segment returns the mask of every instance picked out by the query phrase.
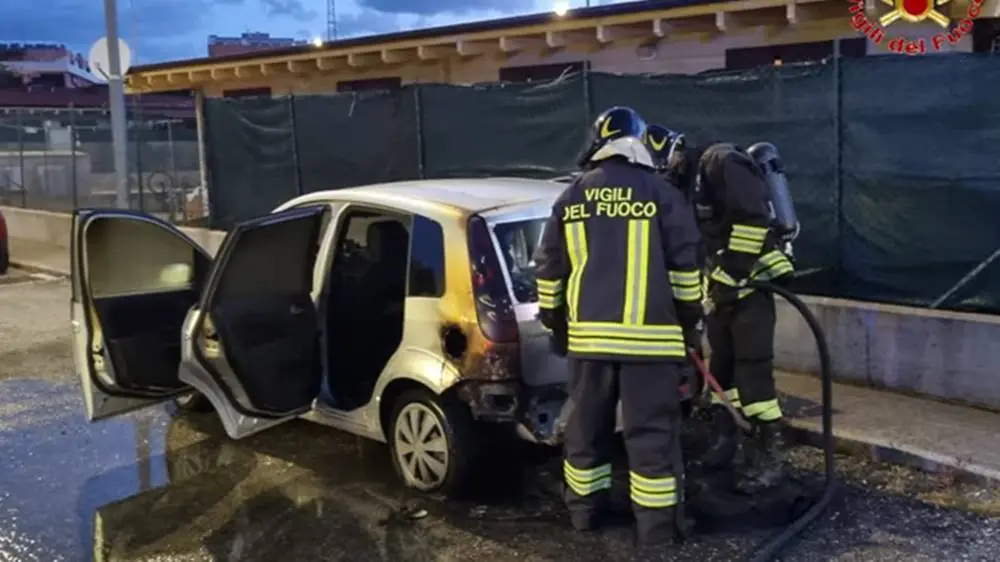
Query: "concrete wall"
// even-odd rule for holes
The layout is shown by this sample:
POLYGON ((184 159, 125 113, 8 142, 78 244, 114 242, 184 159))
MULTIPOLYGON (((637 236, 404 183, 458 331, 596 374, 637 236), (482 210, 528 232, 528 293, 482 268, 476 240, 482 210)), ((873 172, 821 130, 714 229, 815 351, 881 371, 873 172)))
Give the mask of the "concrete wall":
MULTIPOLYGON (((1000 338, 1000 317, 913 308, 817 297, 803 297, 806 303, 817 317, 826 333, 832 357, 835 377, 840 380, 910 392, 987 407, 1000 410, 1000 347, 994 345, 1000 338)), ((807 325, 790 305, 780 301, 778 309, 776 364, 782 370, 805 373, 818 373, 819 367, 815 344, 807 325)), ((1 207, 12 237, 64 248, 69 246, 71 217, 67 214, 1 207)), ((222 232, 196 228, 183 228, 184 232, 212 253, 216 252, 224 237, 222 232)), ((11 257, 17 263, 18 255, 11 257)))
MULTIPOLYGON (((1000 317, 995 316, 935 310, 817 297, 803 299, 819 320, 827 337, 835 375, 840 380, 932 396, 1000 410, 1000 348, 994 344, 1000 340, 1000 317)), ((782 370, 817 374, 819 366, 815 344, 808 327, 796 311, 786 303, 779 303, 776 363, 782 370)))
MULTIPOLYGON (((68 249, 70 244, 72 218, 70 214, 2 206, 0 206, 0 212, 4 215, 10 237, 31 242, 68 249)), ((225 236, 224 232, 200 228, 179 227, 179 229, 212 254, 216 253, 225 236)), ((18 258, 15 254, 12 258, 16 263, 18 258)))

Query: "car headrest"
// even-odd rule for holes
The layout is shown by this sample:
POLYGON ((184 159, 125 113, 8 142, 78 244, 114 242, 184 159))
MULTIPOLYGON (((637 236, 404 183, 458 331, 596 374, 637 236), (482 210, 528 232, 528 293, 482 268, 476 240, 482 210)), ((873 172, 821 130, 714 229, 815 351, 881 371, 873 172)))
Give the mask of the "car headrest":
POLYGON ((368 250, 373 259, 379 259, 394 252, 405 254, 408 250, 408 233, 405 227, 399 221, 393 220, 374 222, 368 226, 367 233, 368 250))

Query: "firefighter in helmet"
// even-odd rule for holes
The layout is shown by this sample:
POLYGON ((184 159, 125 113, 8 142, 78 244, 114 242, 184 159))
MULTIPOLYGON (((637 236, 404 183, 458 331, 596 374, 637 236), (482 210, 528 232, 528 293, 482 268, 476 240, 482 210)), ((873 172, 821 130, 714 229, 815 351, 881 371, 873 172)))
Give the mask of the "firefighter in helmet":
POLYGON ((565 329, 565 348, 569 366, 569 395, 575 405, 566 423, 564 473, 566 500, 575 529, 594 530, 608 513, 616 406, 620 399, 629 465, 630 496, 637 523, 637 539, 641 549, 653 549, 683 536, 689 525, 682 512, 683 470, 679 435, 681 416, 678 386, 686 355, 685 338, 700 320, 702 295, 697 258, 700 237, 690 206, 656 174, 654 161, 644 142, 645 124, 636 112, 626 107, 614 107, 602 113, 592 125, 591 136, 578 161, 584 172, 556 199, 535 256, 541 323, 556 332, 565 329))

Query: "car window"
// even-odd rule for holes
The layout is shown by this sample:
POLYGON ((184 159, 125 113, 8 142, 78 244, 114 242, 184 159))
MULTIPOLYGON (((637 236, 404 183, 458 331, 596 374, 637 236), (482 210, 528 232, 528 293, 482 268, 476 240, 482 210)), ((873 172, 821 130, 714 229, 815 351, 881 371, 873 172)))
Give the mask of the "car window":
MULTIPOLYGON (((350 210, 342 220, 336 246, 337 252, 334 264, 336 275, 347 281, 360 281, 368 272, 373 263, 384 257, 377 254, 379 249, 373 248, 368 238, 373 226, 382 223, 399 223, 407 232, 410 226, 408 220, 403 216, 364 210, 350 210)), ((404 247, 408 246, 408 241, 404 247)))
POLYGON ((519 221, 494 224, 493 231, 499 243, 504 262, 511 280, 514 296, 517 301, 523 303, 532 303, 537 302, 537 292, 535 278, 535 267, 532 257, 538 245, 546 218, 537 218, 519 221))
POLYGON ((220 279, 218 291, 228 297, 242 297, 263 294, 293 294, 311 291, 314 266, 317 248, 313 243, 303 244, 303 240, 311 242, 322 233, 317 229, 321 220, 292 220, 254 227, 242 232, 231 254, 220 279))
POLYGON ((444 236, 442 227, 437 222, 417 214, 413 219, 409 268, 409 296, 420 297, 439 297, 443 295, 445 278, 444 236))

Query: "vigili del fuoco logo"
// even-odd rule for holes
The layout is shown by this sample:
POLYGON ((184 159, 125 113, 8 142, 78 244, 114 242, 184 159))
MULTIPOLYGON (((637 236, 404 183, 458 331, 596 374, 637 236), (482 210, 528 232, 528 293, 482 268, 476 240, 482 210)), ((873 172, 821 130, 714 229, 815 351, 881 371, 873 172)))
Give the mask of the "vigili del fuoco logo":
POLYGON ((953 0, 876 0, 886 8, 876 20, 870 20, 866 14, 866 0, 849 0, 852 26, 878 46, 884 43, 890 52, 911 55, 916 55, 940 51, 946 45, 955 45, 964 37, 972 32, 974 21, 981 13, 984 0, 970 0, 965 14, 961 19, 953 20, 941 11, 953 0), (905 26, 898 24, 931 22, 940 26, 941 31, 928 38, 911 38, 902 33, 905 26), (901 34, 893 34, 898 28, 901 34))

